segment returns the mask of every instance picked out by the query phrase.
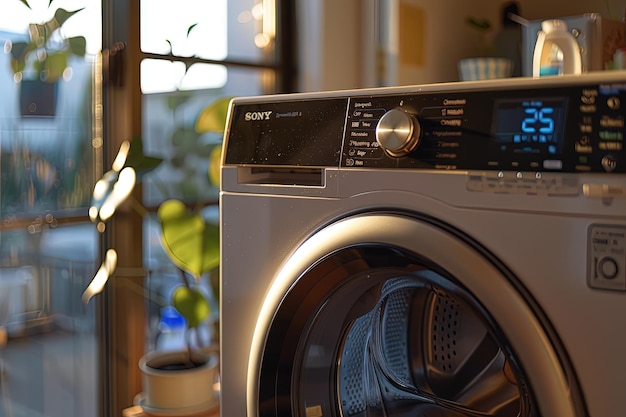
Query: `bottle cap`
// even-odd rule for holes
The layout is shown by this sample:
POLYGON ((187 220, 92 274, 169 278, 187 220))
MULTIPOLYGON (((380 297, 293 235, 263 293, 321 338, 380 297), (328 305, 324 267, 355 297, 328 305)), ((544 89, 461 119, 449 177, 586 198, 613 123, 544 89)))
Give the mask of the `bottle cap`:
POLYGON ((184 317, 172 306, 166 306, 161 309, 161 316, 160 327, 170 330, 180 328, 184 328, 186 325, 186 321, 184 317))

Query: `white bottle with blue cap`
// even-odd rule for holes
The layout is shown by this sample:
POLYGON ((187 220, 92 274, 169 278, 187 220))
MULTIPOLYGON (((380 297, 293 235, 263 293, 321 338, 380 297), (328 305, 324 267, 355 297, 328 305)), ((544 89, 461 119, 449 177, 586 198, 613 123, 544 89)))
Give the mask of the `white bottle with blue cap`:
POLYGON ((166 306, 161 309, 161 316, 158 328, 159 330, 156 341, 156 349, 160 351, 171 351, 184 350, 187 348, 186 335, 187 324, 185 318, 172 306, 166 306))

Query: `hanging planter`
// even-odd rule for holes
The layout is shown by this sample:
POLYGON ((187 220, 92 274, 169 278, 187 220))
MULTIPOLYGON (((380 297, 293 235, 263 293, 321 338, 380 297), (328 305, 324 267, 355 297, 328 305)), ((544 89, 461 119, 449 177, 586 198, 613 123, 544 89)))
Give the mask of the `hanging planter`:
POLYGON ((19 106, 21 117, 54 117, 56 114, 59 85, 58 80, 53 82, 48 82, 35 79, 24 79, 18 84, 19 92, 19 106))
MULTIPOLYGON (((19 84, 19 104, 22 117, 40 116, 49 117, 54 117, 56 113, 59 80, 62 80, 69 66, 70 57, 84 57, 86 53, 86 38, 82 36, 65 37, 62 31, 63 24, 82 9, 70 11, 58 7, 50 20, 42 23, 30 23, 28 27, 28 37, 25 41, 7 42, 5 46, 5 52, 10 53, 10 65, 16 80, 19 84)), ((30 1, 20 0, 27 7, 31 9, 30 1)), ((54 0, 49 0, 43 3, 50 7, 54 0)))

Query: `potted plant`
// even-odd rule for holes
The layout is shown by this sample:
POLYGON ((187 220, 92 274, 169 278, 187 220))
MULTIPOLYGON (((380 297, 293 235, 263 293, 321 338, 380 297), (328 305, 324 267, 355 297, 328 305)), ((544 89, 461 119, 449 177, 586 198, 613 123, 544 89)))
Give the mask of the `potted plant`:
MULTIPOLYGON (((69 67, 69 60, 71 56, 84 57, 86 52, 86 40, 84 36, 66 37, 63 32, 63 24, 69 19, 83 9, 70 11, 57 7, 52 18, 46 22, 29 24, 28 31, 28 38, 24 41, 20 41, 6 44, 11 56, 10 63, 14 76, 14 80, 20 84, 20 107, 22 116, 54 116, 56 111, 56 101, 59 80, 63 77, 69 67)), ((31 4, 26 0, 19 1, 31 10, 31 4)), ((55 0, 48 0, 48 8, 52 6, 55 0)))
POLYGON ((465 23, 478 34, 477 56, 460 60, 458 65, 459 77, 462 81, 501 78, 510 77, 521 70, 521 33, 519 25, 514 19, 518 16, 519 11, 516 2, 511 2, 504 5, 502 9, 502 29, 492 38, 488 37, 494 26, 488 19, 471 16, 466 17, 465 23))
MULTIPOLYGON (((168 199, 159 206, 157 213, 161 231, 160 238, 163 249, 180 274, 181 284, 173 291, 170 303, 186 322, 187 343, 184 350, 148 352, 140 361, 139 366, 142 372, 143 397, 138 402, 146 411, 188 413, 203 411, 217 403, 215 395, 211 388, 215 380, 218 359, 215 353, 210 350, 194 347, 189 338, 209 316, 211 309, 209 302, 197 283, 204 274, 217 268, 219 263, 219 233, 218 226, 204 219, 198 209, 190 209, 182 200, 168 199)), ((144 175, 164 163, 163 159, 145 155, 140 137, 123 143, 112 167, 94 187, 94 196, 90 214, 91 221, 104 224, 114 215, 117 206, 129 197, 136 183, 142 181, 144 175)), ((197 118, 195 130, 199 132, 223 132, 229 99, 220 99, 205 108, 197 118)), ((114 249, 109 249, 101 267, 83 295, 85 304, 103 289, 106 282, 113 273, 116 265, 116 254, 114 249)), ((220 145, 215 145, 208 153, 211 165, 207 174, 215 182, 215 169, 219 170, 220 145)), ((146 209, 139 208, 144 214, 146 209)))

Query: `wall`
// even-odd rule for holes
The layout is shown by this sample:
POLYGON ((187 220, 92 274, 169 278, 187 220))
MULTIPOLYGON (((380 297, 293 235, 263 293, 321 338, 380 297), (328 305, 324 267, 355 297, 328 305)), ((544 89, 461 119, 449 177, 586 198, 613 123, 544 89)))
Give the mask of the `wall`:
MULTIPOLYGON (((314 91, 392 85, 420 84, 458 80, 457 63, 459 59, 475 55, 479 53, 480 34, 465 23, 467 17, 487 18, 496 25, 492 35, 499 29, 500 11, 503 0, 440 0, 436 1, 426 0, 298 0, 299 13, 298 18, 300 54, 299 69, 301 91, 314 91), (422 24, 413 24, 402 19, 407 15, 406 10, 422 24)), ((532 20, 573 15, 594 12, 620 19, 626 9, 626 0, 518 0, 522 17, 532 20)))
POLYGON ((362 4, 370 0, 314 0, 297 0, 299 37, 298 41, 299 49, 299 58, 298 63, 300 84, 298 88, 302 91, 313 91, 342 89, 359 87, 363 85, 362 57, 361 53, 362 19, 362 4))
POLYGON ((580 14, 595 12, 600 13, 603 17, 621 20, 624 16, 626 9, 626 0, 560 0, 556 1, 536 0, 521 0, 520 3, 524 17, 528 19, 538 19, 556 17, 572 16, 580 14))
POLYGON ((457 80, 457 63, 460 58, 477 55, 480 42, 480 34, 465 23, 467 17, 486 18, 493 22, 497 20, 498 7, 489 7, 489 0, 475 0, 471 2, 452 0, 440 0, 436 2, 425 0, 395 0, 386 2, 391 4, 389 20, 390 41, 387 46, 387 60, 396 63, 395 67, 390 65, 391 73, 387 74, 385 85, 410 84, 417 84, 457 80), (420 13, 422 24, 415 27, 410 21, 403 24, 403 17, 407 12, 420 13), (422 50, 423 55, 421 63, 415 63, 405 57, 412 52, 411 47, 422 50), (393 33, 396 28, 398 33, 393 33))

